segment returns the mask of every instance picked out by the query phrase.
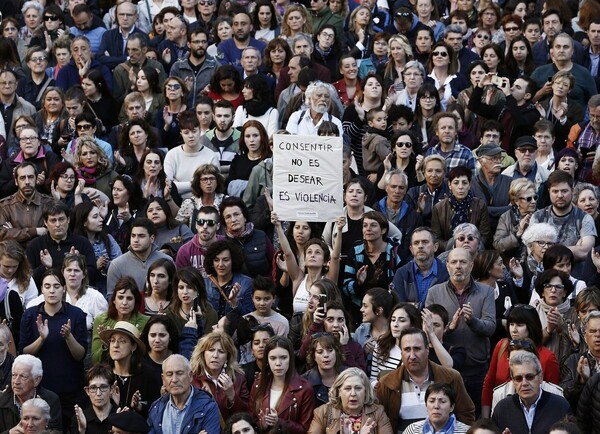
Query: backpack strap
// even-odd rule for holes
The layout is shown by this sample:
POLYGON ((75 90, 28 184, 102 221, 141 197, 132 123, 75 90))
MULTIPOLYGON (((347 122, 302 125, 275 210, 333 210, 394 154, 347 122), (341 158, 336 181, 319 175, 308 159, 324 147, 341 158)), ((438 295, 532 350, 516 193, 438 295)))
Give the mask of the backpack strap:
POLYGON ((300 125, 301 122, 306 113, 306 110, 303 110, 301 113, 297 122, 297 125, 300 125))

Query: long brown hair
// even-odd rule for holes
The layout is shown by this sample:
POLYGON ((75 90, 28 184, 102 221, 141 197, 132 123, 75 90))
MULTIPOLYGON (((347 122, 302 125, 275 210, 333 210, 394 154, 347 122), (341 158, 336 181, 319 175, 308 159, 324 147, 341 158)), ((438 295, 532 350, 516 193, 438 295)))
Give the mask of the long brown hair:
POLYGON ((0 259, 5 256, 18 262, 19 264, 15 273, 14 276, 20 291, 26 291, 29 286, 32 273, 30 265, 23 248, 19 243, 13 240, 7 240, 0 242, 0 259))

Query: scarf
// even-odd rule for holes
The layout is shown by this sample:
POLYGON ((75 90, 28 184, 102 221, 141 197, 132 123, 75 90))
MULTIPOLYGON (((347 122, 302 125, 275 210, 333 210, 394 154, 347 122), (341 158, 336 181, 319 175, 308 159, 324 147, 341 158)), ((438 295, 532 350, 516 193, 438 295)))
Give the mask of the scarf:
MULTIPOLYGON (((542 328, 545 328, 547 325, 547 313, 552 307, 547 304, 541 297, 539 303, 536 308, 540 318, 542 324, 542 328)), ((558 311, 561 315, 565 316, 570 308, 570 300, 566 299, 564 302, 557 306, 558 311)))
POLYGON ((464 200, 458 201, 452 194, 449 196, 449 200, 451 208, 454 212, 451 221, 451 229, 453 230, 460 224, 464 223, 468 223, 470 219, 470 208, 472 204, 473 198, 473 194, 471 190, 468 193, 468 194, 464 200))
POLYGON ((269 103, 264 101, 260 101, 252 99, 248 101, 244 101, 242 105, 249 115, 255 117, 259 117, 265 114, 271 107, 269 103))
POLYGON ((385 56, 381 59, 378 59, 376 55, 375 54, 371 54, 370 58, 372 62, 376 69, 379 68, 387 63, 389 59, 388 55, 383 55, 385 56))
POLYGON ((254 229, 254 225, 250 222, 251 223, 246 223, 245 229, 244 230, 240 235, 236 236, 232 234, 226 229, 225 232, 226 236, 233 239, 238 238, 242 238, 252 233, 254 229))
POLYGON ((454 414, 450 414, 448 421, 444 427, 440 430, 436 431, 434 427, 430 424, 429 418, 426 418, 423 427, 423 434, 453 434, 456 421, 454 414))
POLYGON ((82 167, 78 169, 78 171, 79 177, 84 179, 86 185, 94 185, 96 182, 96 168, 90 168, 82 167))
POLYGON ((518 231, 518 227, 520 223, 522 217, 516 204, 512 204, 510 209, 511 213, 511 220, 514 228, 515 227, 518 231))

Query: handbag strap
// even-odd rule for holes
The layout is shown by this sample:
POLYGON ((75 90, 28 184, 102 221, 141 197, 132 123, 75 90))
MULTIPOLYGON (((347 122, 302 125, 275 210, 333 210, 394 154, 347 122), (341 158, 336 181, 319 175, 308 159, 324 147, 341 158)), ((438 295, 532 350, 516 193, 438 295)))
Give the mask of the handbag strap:
POLYGON ((237 308, 237 304, 234 308, 233 304, 220 285, 219 285, 217 280, 212 276, 208 276, 211 281, 216 287, 221 295, 224 299, 230 306, 234 310, 236 306, 237 308))

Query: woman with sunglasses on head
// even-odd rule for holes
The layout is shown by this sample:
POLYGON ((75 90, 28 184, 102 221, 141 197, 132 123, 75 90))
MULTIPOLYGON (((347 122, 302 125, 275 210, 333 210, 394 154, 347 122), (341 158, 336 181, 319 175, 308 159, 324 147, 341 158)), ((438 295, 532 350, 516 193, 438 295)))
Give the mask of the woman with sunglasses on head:
POLYGON ((332 333, 326 332, 319 332, 308 336, 310 342, 307 354, 307 362, 310 369, 305 373, 301 375, 307 379, 313 388, 314 396, 315 408, 325 404, 329 401, 329 391, 339 373, 343 371, 346 367, 344 364, 344 354, 339 341, 332 333))
POLYGON ((264 351, 265 368, 255 382, 250 392, 249 407, 250 412, 259 422, 260 427, 265 430, 279 427, 291 434, 306 434, 313 416, 314 404, 314 395, 312 387, 306 379, 299 376, 295 369, 294 354, 291 342, 287 338, 276 336, 268 341, 264 351))
POLYGON ((509 337, 501 339, 495 346, 490 362, 490 366, 485 378, 482 391, 482 417, 489 417, 491 412, 492 399, 494 388, 510 380, 509 359, 509 348, 516 346, 527 346, 525 339, 531 339, 539 356, 543 368, 544 380, 556 384, 560 384, 560 368, 555 354, 544 345, 542 327, 539 317, 534 307, 530 305, 516 304, 507 311, 506 320, 506 331, 509 337))
POLYGON ((193 384, 196 388, 203 389, 210 393, 217 403, 223 420, 228 420, 234 413, 247 410, 249 394, 245 376, 237 361, 238 352, 233 339, 225 333, 211 332, 202 337, 198 342, 194 349, 190 359, 193 376, 193 384))

